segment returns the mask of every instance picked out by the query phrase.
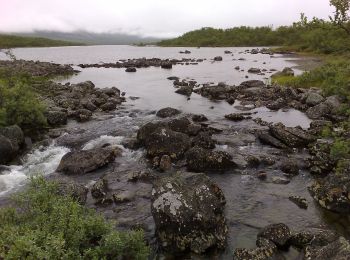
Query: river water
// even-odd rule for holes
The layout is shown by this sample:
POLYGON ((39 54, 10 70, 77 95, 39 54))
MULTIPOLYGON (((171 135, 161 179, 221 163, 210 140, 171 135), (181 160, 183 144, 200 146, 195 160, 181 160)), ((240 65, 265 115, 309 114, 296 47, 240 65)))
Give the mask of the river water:
MULTIPOLYGON (((224 114, 239 112, 235 107, 225 102, 213 102, 194 93, 189 101, 185 96, 176 94, 172 82, 166 78, 174 75, 182 79, 193 79, 200 83, 214 83, 223 82, 233 85, 237 85, 248 78, 266 80, 272 74, 260 75, 246 73, 250 67, 281 70, 285 67, 294 67, 293 58, 280 55, 252 54, 243 52, 248 48, 187 48, 192 54, 179 54, 184 48, 139 47, 127 46, 84 46, 80 47, 22 48, 12 50, 18 59, 45 61, 73 65, 82 72, 70 77, 57 79, 61 83, 69 82, 74 83, 90 80, 99 88, 115 86, 126 92, 127 102, 112 115, 98 118, 83 124, 70 122, 65 129, 67 133, 47 146, 36 147, 22 159, 23 164, 11 166, 0 175, 0 196, 4 197, 23 186, 29 176, 39 173, 48 175, 54 172, 62 156, 73 148, 69 145, 74 139, 81 148, 88 149, 108 142, 123 148, 123 156, 119 160, 119 171, 127 171, 145 168, 147 164, 143 158, 143 150, 132 151, 121 146, 123 139, 134 135, 140 125, 155 119, 154 111, 168 106, 180 109, 185 113, 205 114, 211 122, 224 126, 229 134, 225 139, 234 139, 236 134, 242 130, 244 134, 239 134, 235 137, 241 141, 237 154, 273 154, 277 150, 248 141, 250 137, 248 130, 257 126, 251 121, 247 122, 233 123, 223 119, 224 114), (81 63, 115 62, 122 59, 143 58, 186 58, 207 59, 197 65, 176 65, 170 70, 152 67, 138 69, 136 73, 126 73, 125 69, 107 68, 83 68, 76 66, 81 63), (216 56, 222 56, 224 61, 218 62, 210 61, 216 56), (233 54, 224 54, 224 50, 230 50, 233 54), (238 65, 243 71, 234 70, 238 65), (140 97, 135 100, 128 97, 140 97)), ((258 230, 268 224, 282 222, 288 225, 295 230, 302 230, 306 228, 323 226, 345 231, 339 216, 326 213, 315 205, 306 188, 312 180, 308 173, 304 170, 287 185, 279 185, 268 182, 262 182, 244 170, 236 170, 228 174, 208 174, 223 190, 227 199, 226 216, 229 227, 228 247, 222 256, 223 259, 230 259, 233 249, 239 247, 255 247, 255 241, 258 230), (288 200, 289 195, 305 196, 309 203, 309 208, 305 210, 299 208, 288 200)), ((257 108, 255 116, 271 122, 281 122, 288 126, 298 126, 308 128, 311 121, 302 113, 293 109, 274 112, 266 108, 257 108)), ((130 215, 141 214, 140 208, 128 208, 120 217, 124 219, 130 215)), ((97 179, 98 175, 90 174, 85 177, 79 177, 81 182, 88 184, 97 179)), ((296 252, 292 251, 285 254, 286 259, 294 259, 296 252)), ((229 149, 224 142, 217 149, 229 149)), ((281 175, 277 170, 271 169, 272 175, 281 175)), ((0 52, 0 59, 6 58, 0 52)), ((152 221, 148 221, 151 229, 152 231, 152 221)), ((295 68, 297 74, 303 72, 295 68)))

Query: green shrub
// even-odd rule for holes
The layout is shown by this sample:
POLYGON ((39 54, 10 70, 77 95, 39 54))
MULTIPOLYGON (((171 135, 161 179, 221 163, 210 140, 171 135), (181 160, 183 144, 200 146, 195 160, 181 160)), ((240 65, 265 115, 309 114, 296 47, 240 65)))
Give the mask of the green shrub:
POLYGON ((81 205, 70 197, 59 195, 57 184, 45 181, 42 177, 37 177, 31 180, 28 190, 16 196, 15 201, 15 208, 5 208, 0 211, 0 259, 147 259, 149 250, 144 241, 143 232, 139 231, 121 232, 114 230, 112 223, 107 221, 93 210, 87 208, 81 205))
POLYGON ((0 124, 4 126, 5 125, 11 125, 16 124, 24 128, 41 128, 46 125, 46 119, 44 115, 45 107, 38 99, 34 91, 27 85, 23 83, 19 82, 12 86, 0 86, 0 124))
POLYGON ((275 77, 272 81, 281 85, 297 87, 306 88, 313 87, 317 87, 321 88, 325 95, 338 95, 347 99, 350 100, 350 62, 346 59, 342 59, 338 60, 333 60, 327 62, 323 65, 312 70, 308 72, 305 72, 299 76, 294 77, 292 76, 287 76, 275 77))
POLYGON ((330 153, 331 158, 336 161, 345 158, 350 159, 350 141, 340 138, 336 138, 331 148, 330 153))

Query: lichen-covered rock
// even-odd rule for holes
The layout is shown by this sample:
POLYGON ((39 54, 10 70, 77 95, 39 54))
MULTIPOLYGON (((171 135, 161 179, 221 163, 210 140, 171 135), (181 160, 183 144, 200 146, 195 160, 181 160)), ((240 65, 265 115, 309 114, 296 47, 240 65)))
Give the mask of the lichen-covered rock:
POLYGON ((289 196, 289 200, 296 204, 299 208, 306 209, 308 208, 308 203, 306 199, 302 197, 298 196, 289 196))
POLYGON ((222 151, 213 151, 209 150, 196 146, 187 151, 185 157, 186 157, 187 167, 189 170, 198 172, 202 171, 211 170, 226 170, 230 168, 235 166, 235 164, 232 160, 232 156, 227 153, 222 151))
POLYGON ((264 238, 269 240, 276 244, 277 246, 282 248, 286 246, 291 236, 291 233, 289 227, 282 223, 278 223, 280 224, 272 224, 265 227, 258 233, 257 237, 260 238, 264 238))
POLYGON ((195 122, 203 122, 208 121, 208 119, 205 115, 201 114, 197 114, 199 115, 194 115, 192 116, 192 120, 195 122))
POLYGON ((180 159, 189 148, 191 144, 191 140, 188 135, 178 132, 176 132, 166 127, 159 127, 152 131, 145 140, 144 143, 148 156, 152 157, 165 155, 169 155, 173 159, 180 159))
POLYGON ((113 161, 116 157, 116 156, 121 154, 120 149, 107 147, 108 148, 96 148, 88 150, 84 150, 69 152, 63 156, 57 169, 55 170, 58 172, 62 172, 68 174, 82 174, 93 171, 113 161))
POLYGON ((274 147, 281 149, 287 149, 288 147, 283 143, 279 140, 271 135, 266 131, 259 131, 258 133, 257 131, 257 136, 261 142, 261 143, 273 146, 274 147))
POLYGON ((350 213, 350 160, 344 160, 342 166, 337 174, 332 173, 321 179, 317 179, 309 188, 309 190, 312 196, 318 203, 322 207, 331 211, 342 213, 350 213))
POLYGON ((312 229, 307 229, 300 232, 293 233, 289 241, 291 245, 297 248, 302 249, 306 247, 307 246, 324 246, 329 244, 336 240, 339 236, 335 232, 331 230, 315 228, 310 228, 312 229))
POLYGON ((267 239, 263 238, 258 238, 256 242, 257 248, 253 249, 251 249, 239 248, 234 251, 234 255, 233 259, 236 260, 264 260, 273 259, 274 256, 277 252, 277 246, 271 241, 267 239))
POLYGON ((168 252, 179 253, 187 251, 191 251, 197 253, 204 253, 207 249, 215 247, 221 249, 225 248, 227 229, 224 213, 225 198, 220 188, 207 177, 203 174, 186 173, 182 176, 177 176, 170 178, 163 178, 155 183, 152 192, 152 204, 151 209, 156 225, 156 234, 161 246, 168 252))
POLYGON ((175 93, 187 96, 191 96, 192 92, 193 92, 193 88, 190 86, 181 86, 180 88, 175 91, 175 93))

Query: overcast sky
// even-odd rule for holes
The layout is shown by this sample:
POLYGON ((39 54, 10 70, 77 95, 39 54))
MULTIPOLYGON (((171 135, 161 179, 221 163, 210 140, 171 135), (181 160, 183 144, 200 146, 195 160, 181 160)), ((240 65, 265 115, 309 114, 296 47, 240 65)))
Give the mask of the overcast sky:
POLYGON ((329 0, 0 0, 0 32, 29 32, 35 30, 56 30, 68 32, 78 30, 84 30, 96 32, 122 32, 147 36, 171 37, 179 35, 187 31, 204 27, 227 28, 242 25, 256 26, 263 25, 286 25, 298 20, 301 11, 310 17, 328 18, 333 10, 329 5, 329 0))

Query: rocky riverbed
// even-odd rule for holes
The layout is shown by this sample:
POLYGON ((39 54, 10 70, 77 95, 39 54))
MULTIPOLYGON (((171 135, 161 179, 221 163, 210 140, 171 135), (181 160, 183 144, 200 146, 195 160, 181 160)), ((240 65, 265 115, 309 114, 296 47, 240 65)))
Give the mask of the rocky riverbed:
MULTIPOLYGON (((28 176, 38 171, 60 183, 62 194, 70 194, 89 207, 94 208, 110 219, 117 220, 119 229, 142 228, 153 250, 153 256, 178 257, 190 257, 197 259, 348 259, 350 253, 348 216, 350 209, 348 182, 349 165, 343 168, 342 174, 333 173, 334 163, 327 156, 327 142, 318 137, 323 126, 347 120, 335 111, 343 102, 340 96, 325 97, 318 89, 294 89, 269 84, 263 78, 277 72, 268 62, 277 58, 267 50, 223 50, 208 57, 204 54, 199 69, 210 68, 220 69, 224 62, 231 67, 224 72, 236 71, 235 66, 248 67, 239 71, 242 75, 237 83, 222 82, 219 72, 215 82, 203 82, 203 77, 182 77, 177 68, 184 59, 179 57, 170 71, 175 70, 170 74, 162 74, 163 80, 148 77, 157 73, 147 66, 158 66, 173 58, 141 59, 125 61, 118 65, 81 65, 82 72, 71 78, 39 83, 33 87, 38 90, 48 109, 46 116, 50 127, 41 140, 30 148, 23 132, 16 126, 0 129, 1 147, 0 152, 13 148, 10 158, 3 157, 0 179, 1 205, 7 204, 9 194, 22 188, 28 176), (106 85, 90 75, 92 67, 98 67, 100 73, 127 74, 130 80, 111 85, 106 85), (128 87, 128 82, 135 85, 137 74, 143 77, 137 84, 161 84, 157 92, 152 92, 151 103, 147 103, 147 96, 128 87), (9 162, 28 145, 20 164, 15 165, 9 162), (259 73, 246 73, 260 57, 261 67, 259 73), (124 70, 130 67, 138 67, 134 77, 124 70), (165 99, 168 105, 161 102, 156 99, 165 99), (142 61, 149 65, 137 65, 142 61), (247 74, 254 78, 245 79, 247 74), (174 101, 167 99, 168 94, 174 101)), ((279 73, 295 73, 281 65, 279 73)), ((65 68, 72 73, 75 69, 73 65, 65 68)), ((190 55, 200 50, 191 49, 191 53, 178 53, 190 55)), ((200 59, 187 57, 190 62, 200 59)))

